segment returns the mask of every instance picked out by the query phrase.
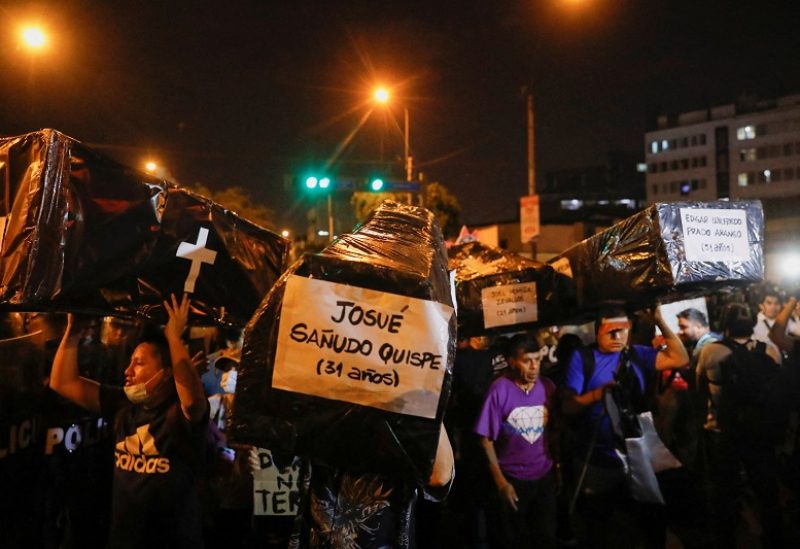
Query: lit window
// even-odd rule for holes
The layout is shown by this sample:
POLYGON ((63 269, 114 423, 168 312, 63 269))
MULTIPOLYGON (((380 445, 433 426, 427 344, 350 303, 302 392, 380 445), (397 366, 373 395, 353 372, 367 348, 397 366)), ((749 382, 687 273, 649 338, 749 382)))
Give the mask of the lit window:
POLYGON ((561 209, 573 211, 580 209, 583 205, 583 201, 576 199, 569 200, 561 200, 561 209))
POLYGON ((744 187, 748 186, 749 182, 747 173, 739 173, 738 176, 738 184, 740 187, 744 187))
POLYGON ((751 125, 740 127, 737 130, 737 139, 741 141, 744 140, 754 139, 756 136, 756 131, 755 127, 751 125))
POLYGON ((326 230, 318 230, 318 235, 321 236, 329 236, 329 232, 326 230))
POLYGON ((635 200, 631 199, 621 199, 619 200, 615 200, 614 203, 616 205, 626 206, 628 208, 635 208, 635 200))
POLYGON ((691 183, 689 182, 682 182, 680 186, 680 195, 685 196, 689 194, 691 189, 691 183))
POLYGON ((645 163, 637 163, 637 172, 642 173, 646 173, 647 171, 647 164, 645 163))
POLYGON ((597 201, 597 205, 601 205, 604 206, 609 204, 609 201, 607 200, 602 199, 597 201))
POLYGON ((766 183, 770 183, 772 180, 772 174, 771 170, 768 169, 763 171, 764 181, 766 183))
POLYGON ((650 144, 651 153, 655 154, 659 152, 658 142, 656 141, 652 141, 650 144))
POLYGON ((661 150, 665 151, 669 149, 669 144, 668 140, 664 139, 661 143, 661 150))

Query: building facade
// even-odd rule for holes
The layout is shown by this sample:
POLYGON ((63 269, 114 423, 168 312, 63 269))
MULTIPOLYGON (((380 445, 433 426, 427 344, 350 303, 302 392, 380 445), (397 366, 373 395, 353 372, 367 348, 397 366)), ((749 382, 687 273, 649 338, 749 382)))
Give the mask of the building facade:
POLYGON ((672 120, 667 116, 659 116, 658 129, 645 133, 646 191, 648 203, 681 200, 714 200, 718 198, 745 199, 781 199, 791 196, 800 197, 800 95, 791 95, 768 101, 744 101, 703 110, 682 113, 672 120))
POLYGON ((790 95, 771 100, 741 99, 736 103, 701 110, 682 113, 674 117, 663 115, 658 118, 657 129, 645 133, 646 195, 648 203, 672 201, 707 201, 721 199, 761 199, 765 214, 766 232, 765 242, 767 277, 777 281, 787 275, 782 265, 788 256, 798 253, 800 226, 800 95, 790 95))

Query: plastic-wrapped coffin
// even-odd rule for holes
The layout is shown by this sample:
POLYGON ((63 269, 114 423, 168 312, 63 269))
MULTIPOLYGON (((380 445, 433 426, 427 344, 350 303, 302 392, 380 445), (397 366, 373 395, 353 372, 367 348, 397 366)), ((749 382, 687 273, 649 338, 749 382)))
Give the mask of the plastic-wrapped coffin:
POLYGON ((286 273, 267 296, 246 329, 233 414, 227 431, 236 440, 270 448, 278 461, 294 454, 340 469, 394 474, 421 484, 430 476, 437 446, 439 430, 448 396, 455 349, 456 324, 442 233, 433 215, 427 210, 386 201, 353 233, 340 237, 320 253, 302 257, 286 273))
POLYGON ((475 241, 451 247, 448 251, 449 267, 455 274, 455 278, 459 337, 523 330, 539 325, 557 324, 560 311, 558 296, 567 282, 565 276, 555 272, 551 266, 475 241))
POLYGON ((570 248, 548 263, 557 271, 571 278, 574 284, 574 293, 565 312, 571 311, 570 316, 575 317, 610 304, 625 305, 632 308, 652 304, 655 300, 668 301, 689 297, 735 285, 742 285, 762 281, 764 274, 763 246, 764 236, 764 219, 760 201, 715 201, 706 202, 657 203, 570 248))
POLYGON ((46 130, 0 140, 0 180, 5 184, 0 214, 0 307, 31 311, 51 309, 163 320, 162 300, 171 293, 190 292, 194 309, 193 320, 244 325, 285 267, 289 241, 244 219, 201 196, 109 160, 55 130, 46 130))

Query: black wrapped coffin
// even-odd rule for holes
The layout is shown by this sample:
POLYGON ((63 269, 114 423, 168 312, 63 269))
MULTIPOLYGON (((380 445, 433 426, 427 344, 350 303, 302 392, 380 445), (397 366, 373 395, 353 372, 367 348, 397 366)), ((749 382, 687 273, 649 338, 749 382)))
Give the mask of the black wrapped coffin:
POLYGON ((17 137, 0 139, 0 180, 5 185, 0 222, 0 308, 22 310, 59 310, 164 320, 162 301, 171 294, 191 293, 194 321, 244 325, 285 267, 288 241, 195 193, 111 161, 55 130, 44 130, 17 137))
POLYGON ((548 263, 557 271, 572 279, 574 292, 564 310, 576 317, 609 305, 618 305, 632 308, 692 297, 731 286, 744 285, 764 280, 764 218, 760 201, 715 201, 698 202, 657 203, 570 248, 548 263))
POLYGON ((562 286, 567 283, 565 276, 555 272, 551 266, 512 253, 505 250, 488 246, 477 241, 452 246, 448 251, 449 269, 455 272, 455 283, 459 337, 465 337, 530 329, 536 326, 557 323, 560 314, 559 295, 562 286))
POLYGON ((434 216, 427 210, 386 201, 353 233, 340 237, 321 252, 298 259, 269 293, 246 329, 233 413, 227 430, 231 439, 269 448, 279 462, 296 455, 343 470, 389 474, 423 484, 431 474, 445 406, 449 395, 455 348, 456 324, 443 237, 434 216))

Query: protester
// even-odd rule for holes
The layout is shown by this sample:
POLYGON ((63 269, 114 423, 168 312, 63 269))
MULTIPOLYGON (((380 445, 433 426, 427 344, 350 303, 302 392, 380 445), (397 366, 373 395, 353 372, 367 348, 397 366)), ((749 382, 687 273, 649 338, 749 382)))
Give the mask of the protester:
POLYGON ((524 547, 555 547, 556 521, 556 485, 551 454, 548 448, 549 422, 555 386, 549 379, 540 376, 540 357, 538 344, 527 335, 519 334, 510 339, 506 353, 506 359, 509 365, 508 372, 492 384, 486 397, 475 428, 486 454, 489 468, 497 490, 499 523, 496 527, 497 547, 509 548, 524 547))
POLYGON ((775 442, 769 432, 763 412, 769 397, 769 382, 778 372, 776 350, 752 339, 754 320, 746 304, 732 303, 723 312, 722 325, 724 340, 707 345, 701 352, 697 366, 698 385, 707 395, 707 419, 705 425, 705 448, 712 514, 712 526, 718 548, 735 547, 736 527, 739 522, 737 503, 743 492, 741 470, 746 472, 746 485, 755 493, 759 504, 763 546, 768 547, 782 547, 782 529, 778 497, 777 466, 773 447, 775 442))
POLYGON ((783 358, 777 347, 769 337, 769 333, 782 306, 780 292, 778 288, 771 285, 766 285, 762 292, 760 302, 752 337, 755 341, 761 341, 777 352, 777 357, 776 361, 780 365, 783 358))
MULTIPOLYGON (((660 349, 639 345, 627 347, 631 323, 624 310, 613 310, 600 314, 595 322, 596 346, 574 353, 567 371, 563 407, 565 413, 574 417, 577 431, 576 464, 580 486, 579 511, 586 525, 585 543, 593 547, 612 547, 612 534, 619 536, 621 530, 616 511, 632 516, 643 531, 649 545, 663 544, 663 532, 655 531, 647 513, 650 506, 633 503, 627 486, 624 465, 617 452, 610 421, 602 403, 606 391, 617 384, 617 378, 632 404, 633 411, 637 413, 646 410, 645 396, 647 381, 658 370, 681 368, 688 364, 688 355, 682 343, 661 317, 660 310, 656 309, 655 320, 664 337, 665 347, 660 349)), ((629 543, 633 538, 630 531, 622 539, 629 543)))
POLYGON ((208 420, 208 406, 197 372, 191 363, 188 351, 181 338, 188 318, 189 302, 185 294, 180 302, 174 296, 163 304, 169 318, 162 337, 153 336, 137 345, 126 372, 125 388, 103 385, 80 376, 78 370, 78 335, 73 316, 69 315, 67 327, 56 355, 49 384, 56 392, 89 410, 114 419, 115 461, 110 538, 110 547, 203 547, 200 504, 196 485, 203 456, 208 420))
POLYGON ((687 348, 692 354, 692 366, 696 365, 696 359, 705 345, 711 342, 721 339, 719 335, 711 331, 705 314, 697 309, 693 308, 687 308, 677 314, 677 318, 679 330, 677 334, 687 348))
MULTIPOLYGON (((493 354, 489 349, 490 339, 485 336, 463 338, 459 343, 454 360, 452 391, 445 421, 452 439, 458 476, 454 481, 451 498, 452 506, 460 518, 458 532, 466 547, 476 547, 487 542, 487 527, 486 504, 489 494, 491 480, 486 465, 486 458, 478 437, 474 434, 473 429, 477 420, 487 391, 494 380, 493 363, 493 354)), ((420 509, 424 510, 425 504, 421 503, 420 509)))

